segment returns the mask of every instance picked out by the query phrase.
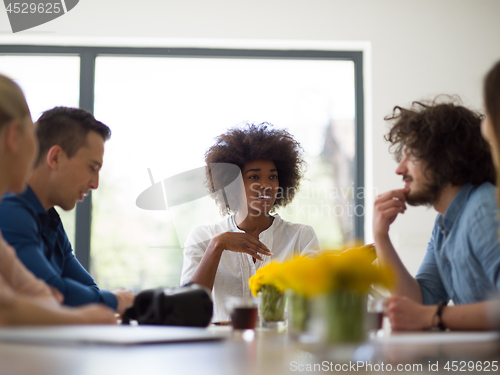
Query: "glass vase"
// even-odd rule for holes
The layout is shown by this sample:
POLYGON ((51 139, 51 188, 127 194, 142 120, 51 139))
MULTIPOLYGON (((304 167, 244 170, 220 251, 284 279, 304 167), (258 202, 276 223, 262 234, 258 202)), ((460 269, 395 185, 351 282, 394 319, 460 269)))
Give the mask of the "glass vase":
POLYGON ((326 294, 326 320, 327 332, 326 334, 328 343, 358 343, 364 341, 366 337, 366 332, 364 323, 367 309, 367 300, 365 294, 361 294, 351 290, 338 290, 326 294))
POLYGON ((309 314, 310 306, 309 299, 302 294, 294 291, 289 291, 287 295, 288 295, 288 310, 287 323, 289 332, 293 334, 299 334, 305 332, 307 328, 307 323, 309 318, 309 314))
POLYGON ((283 294, 277 288, 272 285, 263 285, 260 290, 259 294, 260 298, 259 311, 261 319, 265 322, 279 322, 284 321, 284 317, 285 299, 283 294))

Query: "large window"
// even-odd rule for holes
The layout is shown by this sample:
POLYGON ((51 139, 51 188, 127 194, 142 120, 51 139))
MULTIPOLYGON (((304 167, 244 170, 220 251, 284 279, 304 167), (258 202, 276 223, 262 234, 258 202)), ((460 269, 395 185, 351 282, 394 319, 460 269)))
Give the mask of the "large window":
MULTIPOLYGON (((88 201, 78 205, 77 240, 83 237, 83 244, 76 244, 78 257, 85 261, 90 248, 92 257, 91 273, 102 288, 125 286, 137 290, 160 285, 178 285, 180 275, 184 234, 176 230, 176 218, 168 211, 149 211, 136 207, 136 198, 151 185, 151 178, 157 181, 203 166, 203 155, 216 136, 231 127, 247 122, 268 122, 279 128, 287 128, 304 147, 308 170, 299 192, 291 205, 277 211, 286 220, 310 224, 315 228, 323 249, 363 236, 363 181, 362 61, 360 52, 196 50, 70 48, 66 50, 54 47, 43 52, 81 53, 80 76, 75 78, 64 92, 80 92, 80 105, 94 112, 96 118, 110 126, 113 134, 111 140, 107 142, 99 189, 92 193, 92 211, 88 201)), ((76 106, 75 102, 42 103, 42 111, 58 104, 76 106)), ((1 59, 17 58, 0 56, 0 72, 7 74, 1 59)), ((71 227, 70 216, 65 215, 65 227, 71 227)), ((30 47, 10 47, 18 53, 30 47)), ((0 52, 9 53, 9 46, 0 46, 0 52)), ((23 60, 40 58, 23 55, 23 60)), ((19 84, 27 91, 21 78, 19 84)))

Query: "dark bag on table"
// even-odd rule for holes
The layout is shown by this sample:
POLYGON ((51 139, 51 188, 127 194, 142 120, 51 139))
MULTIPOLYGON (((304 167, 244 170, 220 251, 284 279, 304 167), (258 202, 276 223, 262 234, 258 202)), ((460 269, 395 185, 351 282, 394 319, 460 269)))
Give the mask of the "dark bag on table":
POLYGON ((131 319, 137 321, 139 325, 191 326, 192 327, 204 327, 208 326, 211 320, 213 312, 213 303, 209 291, 205 288, 196 284, 192 284, 187 286, 172 288, 157 288, 140 292, 135 298, 134 305, 126 310, 122 318, 122 324, 130 324, 131 319))

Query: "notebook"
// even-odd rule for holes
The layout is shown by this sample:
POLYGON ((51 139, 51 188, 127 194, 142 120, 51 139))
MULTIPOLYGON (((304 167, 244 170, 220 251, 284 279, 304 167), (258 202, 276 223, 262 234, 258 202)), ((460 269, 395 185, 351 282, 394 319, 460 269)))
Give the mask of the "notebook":
POLYGON ((125 326, 85 325, 83 326, 50 326, 38 327, 4 328, 0 328, 0 342, 10 342, 44 344, 51 344, 56 345, 65 344, 92 344, 125 345, 155 344, 222 340, 228 335, 219 332, 214 332, 205 328, 154 326, 125 326))

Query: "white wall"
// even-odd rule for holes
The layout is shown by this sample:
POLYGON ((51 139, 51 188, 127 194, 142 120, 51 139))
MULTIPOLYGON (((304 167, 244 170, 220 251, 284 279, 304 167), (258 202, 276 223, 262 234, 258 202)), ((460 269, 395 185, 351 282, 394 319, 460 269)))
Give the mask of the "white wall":
MULTIPOLYGON (((194 45, 214 45, 216 40, 222 39, 234 46, 251 44, 258 46, 270 41, 274 44, 307 45, 314 40, 328 44, 340 41, 360 42, 368 56, 366 101, 368 134, 367 145, 367 182, 381 192, 402 186, 401 181, 394 173, 395 165, 382 138, 387 127, 382 118, 389 113, 394 105, 406 105, 412 101, 425 97, 430 98, 440 93, 459 94, 465 103, 477 109, 481 108, 481 85, 482 77, 495 60, 500 59, 500 1, 495 0, 212 0, 135 0, 83 0, 65 16, 31 30, 13 35, 10 31, 6 14, 0 10, 0 43, 16 44, 20 43, 114 45, 194 45)), ((391 234, 409 269, 415 273, 422 256, 435 216, 434 211, 423 208, 412 208, 392 226, 391 234)))

